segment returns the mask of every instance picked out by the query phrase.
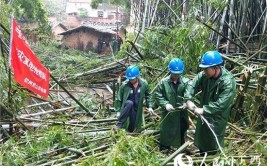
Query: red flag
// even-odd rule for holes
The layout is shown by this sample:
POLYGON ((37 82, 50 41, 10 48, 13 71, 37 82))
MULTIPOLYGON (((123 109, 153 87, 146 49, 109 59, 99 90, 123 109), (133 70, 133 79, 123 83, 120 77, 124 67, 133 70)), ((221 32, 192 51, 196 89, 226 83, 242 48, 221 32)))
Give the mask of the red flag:
POLYGON ((34 93, 46 98, 48 97, 49 91, 49 86, 50 74, 48 69, 44 67, 35 55, 33 51, 30 48, 19 26, 13 17, 12 22, 12 27, 11 25, 12 30, 11 32, 10 47, 10 54, 9 58, 10 65, 13 70, 14 74, 14 78, 18 83, 34 93))

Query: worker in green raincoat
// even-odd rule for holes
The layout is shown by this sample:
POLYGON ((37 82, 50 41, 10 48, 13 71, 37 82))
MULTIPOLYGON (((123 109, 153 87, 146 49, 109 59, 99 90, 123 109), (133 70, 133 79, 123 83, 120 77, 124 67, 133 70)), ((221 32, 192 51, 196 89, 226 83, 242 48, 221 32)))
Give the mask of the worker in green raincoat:
POLYGON ((157 87, 156 94, 156 100, 157 104, 161 107, 162 113, 160 129, 160 150, 170 149, 171 146, 175 147, 179 147, 185 142, 185 138, 186 132, 189 126, 188 123, 188 114, 186 110, 179 111, 174 109, 181 106, 184 104, 183 98, 186 87, 189 81, 189 79, 181 76, 184 70, 184 65, 182 60, 178 58, 170 60, 168 67, 171 74, 161 80, 157 87))
POLYGON ((116 96, 115 106, 115 110, 119 113, 118 117, 118 121, 115 127, 115 129, 125 128, 127 131, 132 132, 136 130, 136 129, 140 129, 143 122, 143 104, 144 98, 146 102, 146 106, 148 109, 148 113, 150 114, 154 114, 152 107, 151 94, 147 81, 139 77, 140 73, 139 69, 137 66, 133 65, 126 69, 126 76, 127 80, 122 83, 116 96))
MULTIPOLYGON (((195 112, 196 114, 201 115, 209 122, 211 127, 215 133, 219 142, 220 146, 223 147, 224 143, 224 137, 225 131, 230 114, 231 107, 236 93, 236 83, 234 78, 232 74, 223 67, 221 65, 223 64, 223 60, 219 52, 215 51, 207 51, 202 57, 199 67, 204 69, 204 71, 199 73, 193 80, 186 90, 185 97, 186 101, 187 99, 186 105, 189 109, 195 112), (200 107, 197 107, 192 101, 195 94, 201 90, 202 92, 200 98, 200 107)), ((214 136, 209 128, 206 123, 202 121, 200 117, 198 117, 195 135, 195 144, 199 149, 202 156, 204 151, 210 155, 217 154, 219 147, 214 136)))
POLYGON ((118 51, 118 40, 114 37, 112 37, 112 39, 110 43, 110 44, 112 51, 113 54, 116 55, 118 51))

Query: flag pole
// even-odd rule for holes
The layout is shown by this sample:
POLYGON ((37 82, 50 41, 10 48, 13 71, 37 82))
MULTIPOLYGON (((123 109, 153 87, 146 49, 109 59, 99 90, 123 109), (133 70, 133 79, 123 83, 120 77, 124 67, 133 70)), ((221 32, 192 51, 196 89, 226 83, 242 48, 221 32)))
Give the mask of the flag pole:
MULTIPOLYGON (((10 116, 13 118, 23 126, 26 130, 30 130, 24 123, 14 116, 14 114, 10 111, 8 109, 1 101, 0 104, 0 118, 1 118, 3 114, 1 113, 5 112, 10 116)), ((9 107, 8 105, 9 109, 11 106, 11 101, 12 103, 11 96, 11 90, 12 86, 11 81, 11 70, 8 66, 7 72, 8 70, 8 99, 9 107)), ((12 135, 13 133, 13 125, 14 124, 10 123, 9 130, 9 134, 12 135)), ((0 23, 0 27, 9 35, 10 35, 10 33, 4 26, 4 25, 0 23)), ((4 53, 3 44, 6 44, 1 40, 0 39, 1 48, 1 52, 3 55, 4 57, 4 53)), ((12 17, 11 18, 12 20, 12 17)))
MULTIPOLYGON (((11 96, 12 86, 11 73, 11 69, 12 68, 8 67, 8 88, 9 86, 8 93, 8 98, 9 108, 11 108, 12 104, 12 100, 11 96)), ((8 125, 10 125, 10 129, 9 132, 12 136, 13 132, 13 125, 12 123, 8 125)), ((10 18, 11 25, 11 29, 12 31, 13 24, 12 20, 13 18, 13 14, 11 14, 11 20, 10 18)), ((9 67, 10 65, 11 50, 9 53, 8 62, 9 67)), ((11 37, 12 39, 12 34, 9 33, 10 39, 10 46, 12 43, 11 37)), ((13 118, 14 118, 14 115, 9 113, 7 109, 6 108, 6 112, 13 118)), ((19 121, 27 130, 29 130, 24 124, 19 121)), ((6 31, 8 32, 7 29, 6 31)))

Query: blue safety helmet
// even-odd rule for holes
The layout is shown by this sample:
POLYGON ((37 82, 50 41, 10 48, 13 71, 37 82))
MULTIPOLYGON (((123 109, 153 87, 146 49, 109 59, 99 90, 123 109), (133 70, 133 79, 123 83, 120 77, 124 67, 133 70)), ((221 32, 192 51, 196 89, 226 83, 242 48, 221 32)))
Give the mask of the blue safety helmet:
POLYGON ((134 79, 140 75, 140 72, 138 66, 134 65, 130 66, 126 69, 126 78, 130 80, 133 79, 134 79))
POLYGON ((206 68, 214 66, 221 65, 223 62, 223 60, 219 52, 217 51, 208 51, 204 54, 203 55, 201 59, 201 63, 199 65, 200 68, 206 68))
POLYGON ((168 65, 169 71, 173 74, 179 74, 183 73, 184 69, 184 64, 182 60, 178 58, 174 58, 176 59, 172 59, 169 63, 169 67, 168 65))

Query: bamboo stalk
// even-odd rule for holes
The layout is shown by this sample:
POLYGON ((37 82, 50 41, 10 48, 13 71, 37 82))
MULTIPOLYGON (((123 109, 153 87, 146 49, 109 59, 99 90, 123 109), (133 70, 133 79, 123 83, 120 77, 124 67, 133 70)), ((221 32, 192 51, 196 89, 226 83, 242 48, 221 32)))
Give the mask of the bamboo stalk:
MULTIPOLYGON (((242 79, 242 84, 246 85, 243 87, 239 87, 239 93, 236 99, 236 101, 234 106, 235 110, 234 108, 231 113, 231 117, 234 121, 236 119, 236 115, 238 110, 241 111, 243 107, 243 104, 245 100, 245 93, 247 92, 249 83, 251 77, 251 73, 250 71, 244 75, 242 79)), ((239 119, 241 115, 239 115, 238 119, 239 119)), ((243 113, 242 111, 241 113, 243 113)))
POLYGON ((211 26, 205 23, 199 18, 196 19, 205 26, 212 30, 219 35, 220 35, 226 39, 230 41, 234 44, 243 49, 243 50, 247 50, 245 48, 231 39, 221 33, 216 30, 211 26))
MULTIPOLYGON (((109 128, 104 128, 100 129, 88 130, 74 131, 74 133, 80 133, 93 132, 107 131, 112 130, 109 128)), ((73 132, 67 132, 67 134, 73 134, 73 132)))
POLYGON ((60 109, 53 110, 49 110, 45 112, 40 112, 31 114, 23 115, 20 116, 19 119, 24 118, 26 118, 34 116, 38 116, 52 113, 56 113, 69 110, 74 110, 72 109, 79 107, 77 106, 71 106, 73 107, 69 107, 60 109))
POLYGON ((144 58, 140 51, 137 49, 135 43, 131 42, 133 41, 126 40, 126 42, 130 43, 132 47, 137 53, 142 60, 144 60, 144 58))
POLYGON ((20 118, 21 120, 28 121, 35 121, 48 124, 56 124, 70 126, 80 127, 84 127, 84 125, 77 124, 65 122, 58 122, 54 121, 42 120, 38 119, 26 118, 20 118))
POLYGON ((252 30, 246 42, 247 45, 252 35, 256 28, 259 24, 261 20, 264 15, 264 14, 266 11, 267 7, 265 7, 265 8, 260 17, 260 18, 257 19, 257 23, 256 24, 252 30))
POLYGON ((251 121, 256 122, 256 118, 260 118, 259 119, 261 123, 264 119, 264 117, 263 117, 261 112, 259 111, 262 111, 258 108, 261 108, 259 107, 265 104, 264 101, 266 101, 263 96, 264 94, 264 88, 266 84, 267 68, 266 66, 265 69, 260 75, 259 75, 257 88, 255 94, 255 102, 253 104, 253 110, 255 113, 253 117, 252 116, 253 120, 251 121))
MULTIPOLYGON (((59 152, 64 151, 69 148, 72 148, 77 147, 81 145, 84 145, 84 141, 83 143, 76 144, 65 147, 62 148, 49 150, 50 151, 40 154, 36 155, 33 157, 25 159, 28 161, 28 162, 34 159, 35 158, 45 156, 49 156, 47 155, 51 156, 51 155, 53 156, 57 154, 59 154, 59 152)), ((92 142, 95 142, 110 139, 108 138, 112 138, 108 136, 105 137, 97 138, 94 137, 93 139, 89 140, 86 141, 87 145, 88 144, 92 142)), ((81 151, 86 150, 84 149, 88 147, 84 147, 78 150, 81 151)))
POLYGON ((164 166, 171 160, 184 150, 186 148, 192 144, 194 143, 188 141, 186 142, 181 146, 173 153, 167 158, 163 161, 161 165, 164 166))
POLYGON ((160 0, 157 0, 156 4, 154 8, 154 10, 150 24, 150 26, 152 26, 154 21, 155 16, 157 11, 158 5, 160 0))
POLYGON ((65 91, 78 105, 84 110, 88 113, 88 116, 89 114, 92 118, 94 115, 84 106, 70 93, 68 91, 63 85, 62 86, 60 82, 59 84, 59 81, 52 75, 49 76, 65 91))
POLYGON ((239 61, 236 61, 231 58, 230 58, 227 56, 223 54, 220 55, 225 59, 234 63, 245 68, 246 69, 250 69, 248 67, 243 64, 238 62, 239 61))
MULTIPOLYGON (((234 4, 234 0, 230 0, 230 4, 229 7, 230 5, 229 10, 229 23, 228 34, 228 38, 231 39, 232 39, 232 35, 230 27, 232 27, 234 17, 233 15, 234 11, 233 13, 234 4)), ((228 39, 227 41, 226 54, 229 54, 230 42, 228 39)))
POLYGON ((139 54, 132 55, 131 53, 127 52, 126 53, 126 54, 135 60, 139 62, 141 62, 139 61, 141 60, 134 56, 138 55, 139 54))
POLYGON ((262 136, 255 141, 254 142, 250 147, 245 150, 242 154, 243 155, 247 152, 254 146, 256 145, 254 144, 257 144, 259 140, 263 138, 267 133, 267 131, 264 131, 266 132, 262 134, 262 136))
MULTIPOLYGON (((224 9, 221 20, 220 21, 220 26, 218 32, 222 32, 223 29, 223 25, 225 24, 223 24, 225 20, 226 14, 228 7, 229 6, 225 6, 224 9)), ((219 49, 221 36, 219 35, 218 35, 216 47, 217 51, 219 49)))
POLYGON ((171 11, 175 16, 177 19, 177 20, 181 21, 179 17, 176 13, 171 7, 165 0, 161 0, 163 3, 164 1, 164 3, 171 11))
POLYGON ((8 115, 12 117, 10 118, 15 118, 15 120, 21 124, 24 128, 30 131, 30 130, 21 120, 14 116, 12 112, 7 109, 5 105, 1 102, 0 101, 0 105, 1 109, 2 109, 6 112, 7 112, 8 115))
MULTIPOLYGON (((108 146, 110 145, 105 145, 100 147, 84 152, 84 153, 88 154, 92 154, 92 156, 94 156, 94 152, 97 151, 104 150, 110 147, 108 146)), ((78 161, 84 160, 85 159, 89 157, 90 156, 84 156, 84 157, 76 159, 62 163, 56 165, 54 166, 68 165, 66 164, 76 163, 78 161)))
POLYGON ((108 64, 103 65, 97 68, 91 69, 93 70, 85 71, 86 72, 76 74, 73 76, 67 77, 69 78, 62 79, 59 81, 64 81, 71 78, 76 78, 81 76, 85 76, 88 75, 102 72, 111 70, 112 69, 117 69, 119 65, 120 67, 126 59, 127 58, 124 58, 117 61, 113 62, 112 62, 108 64))

